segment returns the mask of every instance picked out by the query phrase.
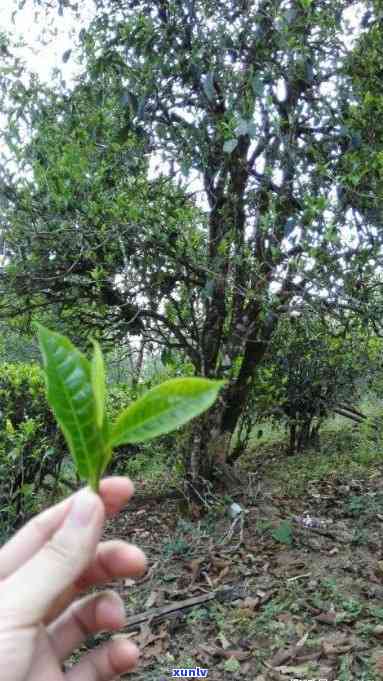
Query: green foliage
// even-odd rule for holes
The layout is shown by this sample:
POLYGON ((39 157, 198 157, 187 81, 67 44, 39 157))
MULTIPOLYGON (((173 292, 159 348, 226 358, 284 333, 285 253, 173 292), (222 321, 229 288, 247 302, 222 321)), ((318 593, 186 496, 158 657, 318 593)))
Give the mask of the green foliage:
POLYGON ((44 374, 37 364, 19 364, 2 364, 0 371, 0 531, 4 537, 8 536, 16 524, 20 523, 36 509, 37 496, 41 490, 41 486, 49 476, 57 480, 65 451, 64 441, 57 429, 52 413, 45 400, 44 374))
POLYGON ((215 401, 219 388, 223 386, 223 381, 213 381, 201 378, 171 379, 152 389, 138 401, 126 409, 118 418, 111 431, 110 442, 112 446, 132 442, 143 442, 168 432, 184 424, 210 407, 215 401))
MULTIPOLYGON (((352 427, 350 422, 341 417, 328 419, 324 424, 319 447, 308 449, 304 456, 299 453, 293 456, 286 457, 285 442, 283 438, 283 433, 279 433, 279 441, 271 437, 269 442, 264 441, 260 445, 254 440, 252 451, 248 455, 250 470, 254 469, 254 461, 260 460, 265 467, 265 474, 268 479, 274 481, 278 493, 285 493, 295 498, 305 497, 308 488, 311 484, 320 485, 321 481, 326 481, 334 479, 341 480, 346 484, 348 480, 362 479, 371 479, 379 476, 383 458, 382 449, 380 443, 366 452, 364 439, 360 437, 359 430, 352 427)), ((380 494, 373 498, 366 494, 365 501, 354 501, 366 509, 361 512, 361 516, 365 521, 371 514, 382 513, 379 509, 381 502, 380 494)), ((345 513, 350 514, 347 496, 345 502, 345 513)), ((267 523, 263 529, 269 530, 267 523)), ((258 530, 262 531, 262 525, 258 530)))
POLYGON ((39 354, 37 345, 29 333, 25 333, 27 324, 25 319, 20 318, 17 320, 12 320, 0 323, 0 363, 15 363, 19 362, 23 364, 27 356, 30 361, 38 361, 39 354))
POLYGON ((143 442, 159 435, 167 433, 184 424, 210 407, 215 400, 223 382, 197 378, 174 379, 154 388, 120 414, 113 426, 109 427, 105 409, 105 378, 101 351, 96 343, 92 365, 81 352, 65 337, 36 323, 44 363, 47 385, 47 397, 63 432, 76 464, 79 476, 89 481, 93 489, 98 490, 99 481, 111 456, 112 448, 121 444, 143 442))
MULTIPOLYGON (((138 443, 125 444, 118 447, 108 465, 108 473, 125 474, 133 478, 137 478, 154 481, 163 481, 171 476, 172 483, 177 483, 184 473, 184 469, 180 460, 180 447, 184 434, 185 427, 160 436, 154 440, 138 443)), ((164 380, 168 380, 173 376, 173 372, 161 370, 150 374, 149 379, 135 387, 128 383, 112 384, 108 386, 106 408, 111 420, 116 419, 119 413, 130 404, 143 395, 154 386, 164 380)))
POLYGON ((273 340, 267 361, 259 371, 254 387, 252 406, 255 415, 261 418, 268 414, 276 421, 282 421, 289 427, 293 437, 290 443, 291 452, 302 449, 315 442, 324 419, 333 412, 342 401, 358 401, 379 368, 380 363, 381 343, 376 337, 370 335, 357 324, 347 332, 343 331, 342 326, 327 318, 320 319, 308 313, 282 322, 273 340))
POLYGON ((343 139, 343 153, 339 168, 342 185, 342 196, 363 214, 364 220, 368 223, 380 227, 382 215, 383 179, 383 145, 382 141, 383 121, 383 101, 380 83, 383 53, 382 44, 383 31, 380 21, 373 21, 373 14, 371 25, 361 33, 352 52, 346 60, 346 69, 354 90, 354 98, 344 103, 345 117, 342 129, 343 139))

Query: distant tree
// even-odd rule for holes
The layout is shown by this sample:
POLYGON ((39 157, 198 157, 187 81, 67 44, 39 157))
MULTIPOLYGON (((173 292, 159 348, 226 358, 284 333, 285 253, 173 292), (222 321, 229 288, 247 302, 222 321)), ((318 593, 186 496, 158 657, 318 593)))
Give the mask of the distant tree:
MULTIPOLYGON (((306 310, 305 314, 282 320, 274 337, 254 385, 251 406, 252 412, 246 415, 253 428, 259 419, 270 418, 285 425, 289 432, 289 450, 291 454, 302 451, 308 447, 319 445, 319 432, 326 418, 336 413, 351 414, 358 406, 358 402, 372 386, 381 371, 382 340, 372 333, 366 333, 366 329, 356 319, 350 320, 348 328, 330 318, 316 316, 306 310)), ((233 458, 237 455, 234 449, 233 458)))

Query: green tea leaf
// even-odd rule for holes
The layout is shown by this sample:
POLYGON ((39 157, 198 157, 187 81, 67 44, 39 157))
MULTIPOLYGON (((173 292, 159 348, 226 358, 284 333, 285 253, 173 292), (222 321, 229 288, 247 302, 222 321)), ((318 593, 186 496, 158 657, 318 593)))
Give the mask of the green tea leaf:
POLYGON ((75 460, 80 477, 89 480, 93 488, 97 488, 100 467, 105 455, 102 435, 95 422, 96 406, 92 388, 91 371, 90 363, 86 358, 66 337, 51 331, 39 324, 35 324, 44 361, 48 401, 60 425, 72 455, 75 460))
POLYGON ((120 414, 111 432, 110 445, 115 446, 126 443, 141 442, 166 433, 184 424, 210 407, 214 402, 220 389, 224 385, 223 381, 210 380, 202 378, 178 378, 167 381, 147 392, 144 397, 132 404, 120 414))
POLYGON ((94 347, 94 352, 91 363, 91 378, 96 410, 96 422, 99 428, 101 429, 103 425, 105 412, 105 399, 106 395, 104 362, 101 348, 96 340, 92 340, 94 347))

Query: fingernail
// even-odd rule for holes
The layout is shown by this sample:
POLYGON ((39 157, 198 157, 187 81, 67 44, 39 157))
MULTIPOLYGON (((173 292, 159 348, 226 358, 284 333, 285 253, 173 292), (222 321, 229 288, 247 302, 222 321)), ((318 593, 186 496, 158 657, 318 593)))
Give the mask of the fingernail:
POLYGON ((66 523, 68 526, 78 528, 85 527, 89 524, 97 506, 97 496, 89 490, 85 489, 78 493, 74 498, 66 523))

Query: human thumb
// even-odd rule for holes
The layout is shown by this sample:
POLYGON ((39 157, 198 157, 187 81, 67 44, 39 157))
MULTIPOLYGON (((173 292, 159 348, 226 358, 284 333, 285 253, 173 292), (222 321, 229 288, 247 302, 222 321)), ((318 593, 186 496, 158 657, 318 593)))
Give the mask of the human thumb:
POLYGON ((59 596, 80 576, 94 557, 101 536, 104 518, 104 507, 100 498, 87 488, 75 495, 68 513, 62 525, 49 541, 27 562, 1 583, 0 590, 0 612, 11 616, 13 623, 19 626, 29 626, 41 621, 59 596))

